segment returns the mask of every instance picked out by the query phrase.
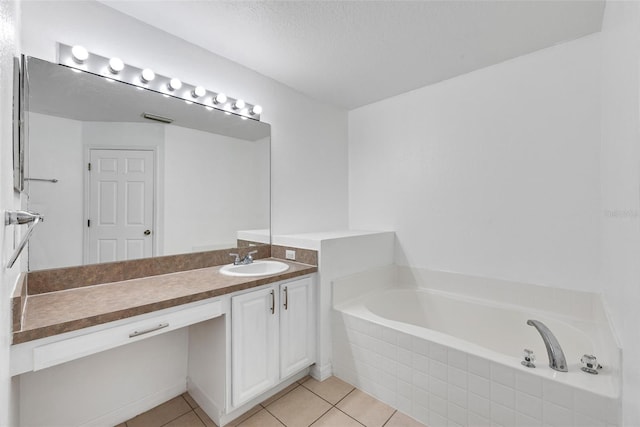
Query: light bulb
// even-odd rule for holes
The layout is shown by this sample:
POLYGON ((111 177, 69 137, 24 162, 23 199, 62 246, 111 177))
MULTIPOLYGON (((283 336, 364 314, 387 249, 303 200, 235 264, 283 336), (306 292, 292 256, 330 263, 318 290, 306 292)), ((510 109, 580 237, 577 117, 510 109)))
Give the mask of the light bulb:
POLYGON ((227 96, 223 93, 218 93, 214 99, 213 100, 215 104, 223 104, 227 102, 227 96))
POLYGON ((192 97, 195 98, 201 97, 205 95, 206 94, 206 90, 201 86, 198 86, 194 88, 192 92, 192 97))
POLYGON ((254 115, 259 115, 261 114, 263 110, 261 106, 259 105, 254 105, 251 109, 251 114, 254 115))
POLYGON ((120 58, 114 57, 109 60, 109 71, 113 74, 117 74, 124 69, 124 64, 122 60, 120 58))
POLYGON ((79 45, 74 45, 71 50, 73 58, 76 63, 80 64, 84 63, 85 60, 88 59, 89 55, 88 51, 83 47, 79 45))
POLYGON ((172 78, 169 83, 168 85, 168 89, 171 90, 171 91, 180 89, 182 87, 182 83, 179 79, 175 78, 172 78))
POLYGON ((144 83, 148 83, 154 80, 155 79, 155 75, 154 71, 149 68, 146 68, 142 71, 141 76, 141 81, 144 83))
POLYGON ((241 109, 245 107, 245 102, 241 99, 237 99, 239 100, 236 100, 233 106, 234 109, 241 109))

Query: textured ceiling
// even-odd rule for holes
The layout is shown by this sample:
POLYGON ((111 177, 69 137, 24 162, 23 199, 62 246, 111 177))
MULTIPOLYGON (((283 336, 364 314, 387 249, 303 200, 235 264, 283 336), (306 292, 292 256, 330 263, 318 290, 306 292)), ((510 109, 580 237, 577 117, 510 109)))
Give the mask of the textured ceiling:
POLYGON ((601 30, 604 0, 534 1, 242 1, 101 0, 104 4, 283 83, 318 100, 349 109, 364 105, 601 30))

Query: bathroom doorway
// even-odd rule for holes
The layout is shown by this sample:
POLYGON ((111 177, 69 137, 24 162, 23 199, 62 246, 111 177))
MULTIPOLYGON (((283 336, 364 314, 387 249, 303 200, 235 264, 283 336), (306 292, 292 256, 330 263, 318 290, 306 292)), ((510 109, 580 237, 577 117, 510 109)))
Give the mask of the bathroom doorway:
POLYGON ((154 240, 155 151, 148 149, 109 149, 89 148, 87 170, 85 210, 86 214, 84 255, 86 264, 129 260, 153 256, 154 240))

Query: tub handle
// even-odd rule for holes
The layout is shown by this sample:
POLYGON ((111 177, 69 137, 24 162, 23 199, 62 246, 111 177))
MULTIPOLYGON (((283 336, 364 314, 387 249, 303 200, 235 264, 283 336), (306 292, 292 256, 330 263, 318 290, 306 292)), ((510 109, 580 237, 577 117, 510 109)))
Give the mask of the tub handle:
POLYGON ((286 311, 288 308, 288 288, 286 285, 284 288, 284 307, 286 311))
POLYGON ((275 291, 272 289, 270 293, 271 295, 271 307, 270 309, 272 314, 275 314, 275 291))

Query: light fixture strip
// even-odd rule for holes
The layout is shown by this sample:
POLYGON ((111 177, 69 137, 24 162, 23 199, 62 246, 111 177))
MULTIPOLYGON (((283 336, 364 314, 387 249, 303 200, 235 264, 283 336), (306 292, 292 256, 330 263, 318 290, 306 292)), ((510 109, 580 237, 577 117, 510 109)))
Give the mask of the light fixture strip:
MULTIPOLYGON (((207 90, 201 87, 182 82, 178 86, 176 79, 158 74, 151 80, 142 77, 144 70, 124 63, 122 69, 115 72, 113 58, 108 58, 89 52, 87 58, 81 61, 74 57, 74 50, 78 52, 77 48, 58 42, 58 60, 59 64, 101 76, 105 78, 126 83, 196 104, 259 121, 263 109, 258 105, 248 103, 242 100, 226 96, 225 102, 214 101, 220 93, 207 90)), ((155 73, 150 73, 144 68, 146 77, 155 73)), ((114 62, 119 65, 118 61, 114 62)))

